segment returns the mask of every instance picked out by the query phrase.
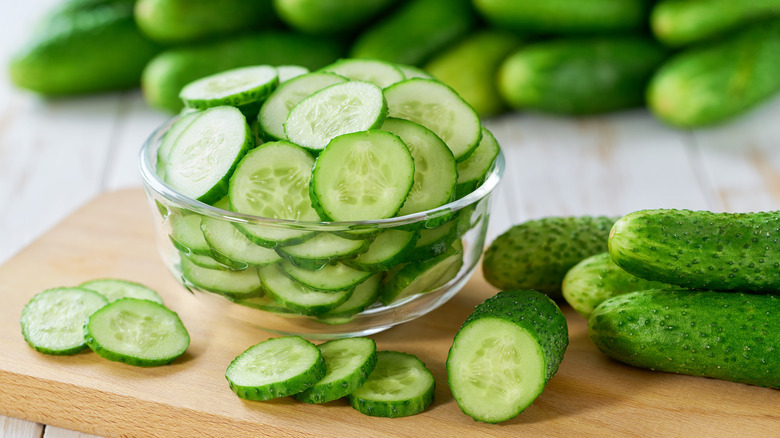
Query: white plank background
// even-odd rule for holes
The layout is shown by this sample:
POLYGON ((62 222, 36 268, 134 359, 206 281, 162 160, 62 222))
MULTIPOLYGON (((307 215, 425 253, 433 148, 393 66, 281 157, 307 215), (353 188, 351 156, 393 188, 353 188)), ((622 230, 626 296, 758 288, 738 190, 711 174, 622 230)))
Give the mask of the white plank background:
MULTIPOLYGON (((489 240, 516 223, 543 216, 597 214, 619 215, 643 208, 684 208, 720 211, 780 210, 780 97, 727 126, 699 131, 681 131, 664 126, 642 109, 599 117, 575 119, 532 114, 513 114, 486 121, 504 149, 507 160, 506 174, 495 200, 489 240)), ((0 264, 91 198, 106 191, 141 185, 137 165, 137 151, 148 134, 169 116, 146 108, 138 90, 48 102, 10 86, 5 67, 12 51, 21 45, 33 22, 57 0, 37 0, 33 2, 4 2, 0 22, 0 215, 0 264)), ((0 416, 0 438, 11 437, 83 438, 89 435, 0 416)))

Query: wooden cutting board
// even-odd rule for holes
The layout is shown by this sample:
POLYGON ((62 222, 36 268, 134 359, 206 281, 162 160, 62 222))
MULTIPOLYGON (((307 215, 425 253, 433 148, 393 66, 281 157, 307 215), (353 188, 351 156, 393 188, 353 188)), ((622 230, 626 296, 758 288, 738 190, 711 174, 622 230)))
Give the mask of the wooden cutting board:
POLYGON ((465 288, 448 303, 424 317, 373 336, 379 348, 403 351, 417 355, 432 370, 437 383, 434 405, 420 415, 395 419, 362 416, 342 400, 320 405, 308 405, 289 398, 266 402, 243 401, 231 393, 223 374, 230 361, 248 347, 271 335, 238 322, 219 319, 205 306, 176 283, 161 262, 155 246, 151 214, 140 188, 105 194, 86 205, 0 268, 0 414, 105 436, 356 436, 604 436, 778 436, 780 432, 780 391, 722 381, 636 369, 605 358, 586 338, 586 321, 565 305, 571 341, 558 373, 531 407, 514 419, 498 425, 477 423, 460 411, 446 384, 445 361, 455 332, 475 306, 496 292, 477 271, 465 288), (159 291, 168 306, 178 312, 192 337, 191 347, 185 355, 170 366, 144 369, 107 361, 89 352, 61 358, 37 353, 24 342, 18 322, 22 308, 34 294, 51 287, 73 285, 99 277, 119 277, 141 282, 159 291))

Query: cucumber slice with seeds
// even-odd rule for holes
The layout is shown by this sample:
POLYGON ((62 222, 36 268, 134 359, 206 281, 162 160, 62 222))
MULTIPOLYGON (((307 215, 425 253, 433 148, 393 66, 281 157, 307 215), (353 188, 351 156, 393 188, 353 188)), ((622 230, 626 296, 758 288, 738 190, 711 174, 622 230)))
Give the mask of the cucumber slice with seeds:
POLYGON ((324 403, 344 397, 361 387, 375 368, 377 361, 376 343, 373 339, 361 337, 334 340, 318 345, 327 368, 325 376, 311 387, 294 395, 295 399, 308 403, 324 403))
POLYGON ((342 263, 338 263, 330 264, 319 270, 315 271, 308 270, 298 267, 287 261, 283 261, 279 265, 285 274, 300 283, 310 288, 325 291, 338 291, 352 288, 370 277, 373 273, 356 270, 342 263))
POLYGON ((404 75, 401 70, 391 63, 373 59, 340 59, 334 63, 320 69, 320 71, 334 73, 352 80, 358 80, 370 82, 378 86, 383 88, 405 79, 404 75))
POLYGON ((462 245, 454 245, 445 252, 431 259, 418 263, 409 263, 391 274, 385 279, 381 292, 381 302, 385 305, 400 301, 411 296, 432 291, 440 287, 455 276, 463 264, 462 251, 462 245))
POLYGON ((309 270, 317 270, 321 269, 330 263, 354 256, 367 250, 371 240, 356 240, 346 239, 330 233, 325 232, 321 232, 314 237, 300 244, 289 246, 281 247, 277 249, 279 255, 290 261, 296 266, 309 270))
POLYGON ((387 105, 381 88, 372 83, 360 81, 350 81, 327 87, 300 101, 290 112, 284 124, 286 136, 291 141, 312 151, 320 151, 334 138, 340 135, 379 128, 387 115, 387 105))
POLYGON ((201 113, 197 111, 192 111, 182 115, 179 119, 175 121, 164 135, 157 151, 157 159, 155 169, 157 174, 161 179, 165 179, 166 166, 169 159, 170 151, 172 147, 176 142, 179 137, 186 129, 201 113))
POLYGON ((269 339, 251 347, 235 358, 226 369, 225 376, 231 389, 240 398, 260 401, 293 395, 309 388, 326 375, 326 364, 319 349, 313 344, 298 336, 285 337, 269 339))
POLYGON ((477 147, 482 135, 480 119, 472 107, 465 102, 456 92, 446 85, 435 80, 412 78, 392 85, 384 90, 385 97, 387 101, 389 117, 401 118, 421 124, 435 133, 447 144, 458 162, 465 160, 473 151, 477 147))
POLYGON ((198 288, 208 291, 236 298, 242 298, 254 296, 262 294, 262 286, 258 276, 257 269, 251 267, 241 271, 220 270, 208 269, 197 265, 187 258, 181 258, 180 263, 183 276, 185 280, 198 288))
POLYGON ((483 127, 482 130, 482 138, 477 147, 469 158, 457 164, 458 180, 457 178, 456 196, 458 199, 472 192, 484 182, 487 174, 492 167, 500 151, 499 145, 492 133, 483 127))
POLYGON ((344 260, 343 263, 351 267, 362 271, 373 272, 384 271, 391 268, 404 260, 413 249, 419 237, 419 232, 394 229, 387 229, 378 234, 370 244, 367 251, 349 260, 344 260))
POLYGON ((316 315, 330 311, 346 301, 353 294, 353 289, 337 291, 324 291, 312 289, 300 283, 285 275, 278 264, 259 269, 259 277, 266 291, 278 304, 295 312, 307 315, 316 315))
POLYGON ((189 83, 181 89, 179 96, 188 108, 203 109, 225 105, 239 107, 263 101, 275 89, 279 82, 277 70, 273 67, 265 65, 232 69, 207 76, 189 83))
POLYGON ((83 329, 85 323, 90 315, 108 303, 107 299, 97 292, 88 289, 76 287, 61 287, 47 290, 36 294, 24 307, 20 321, 22 333, 25 341, 38 352, 55 355, 71 355, 83 350, 86 346, 83 329))
POLYGON ((156 291, 139 283, 118 279, 105 278, 92 280, 80 284, 79 287, 95 291, 101 294, 110 302, 115 301, 121 298, 131 297, 132 298, 145 299, 163 304, 163 300, 156 291))
POLYGON ((325 313, 318 315, 318 322, 330 324, 337 320, 341 320, 345 318, 349 318, 361 312, 376 302, 379 297, 382 274, 378 273, 357 285, 349 299, 335 308, 325 313))
POLYGON ((435 382, 433 375, 423 362, 413 355, 394 351, 378 351, 377 356, 377 364, 366 382, 360 388, 348 395, 348 399, 352 407, 365 415, 392 418, 408 416, 421 413, 433 403, 434 396, 435 382))
POLYGON ((310 193, 313 206, 323 220, 346 221, 371 220, 393 217, 402 206, 414 182, 414 161, 408 148, 400 138, 393 134, 383 131, 366 131, 339 136, 332 140, 324 151, 319 155, 312 171, 310 193))
POLYGON ((200 226, 203 216, 193 213, 183 215, 179 214, 170 215, 171 229, 170 240, 177 249, 188 254, 211 255, 211 249, 205 239, 200 226))
POLYGON ((176 313, 158 303, 146 300, 133 298, 122 298, 107 305, 94 312, 84 326, 84 335, 87 345, 97 354, 106 359, 125 363, 136 366, 157 366, 169 364, 185 352, 190 342, 189 334, 176 313))

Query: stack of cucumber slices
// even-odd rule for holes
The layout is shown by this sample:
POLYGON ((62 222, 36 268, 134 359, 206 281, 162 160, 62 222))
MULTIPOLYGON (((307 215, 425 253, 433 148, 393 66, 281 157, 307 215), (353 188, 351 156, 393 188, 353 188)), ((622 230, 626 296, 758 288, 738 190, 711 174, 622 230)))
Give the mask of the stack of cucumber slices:
POLYGON ((472 219, 474 204, 454 209, 439 208, 472 192, 484 182, 499 153, 499 145, 472 109, 460 96, 441 82, 415 74, 407 79, 405 67, 370 59, 344 59, 312 73, 298 67, 250 66, 196 80, 183 89, 180 96, 188 108, 167 130, 157 150, 156 174, 172 189, 192 199, 229 211, 277 221, 228 220, 179 208, 165 214, 170 223, 170 239, 180 253, 182 277, 193 287, 222 295, 239 304, 275 313, 307 315, 326 323, 343 322, 372 306, 390 306, 441 287, 457 276, 464 264, 462 235, 480 221, 472 219), (392 226, 361 223, 423 213, 392 226), (322 222, 348 222, 346 226, 311 226, 322 222))

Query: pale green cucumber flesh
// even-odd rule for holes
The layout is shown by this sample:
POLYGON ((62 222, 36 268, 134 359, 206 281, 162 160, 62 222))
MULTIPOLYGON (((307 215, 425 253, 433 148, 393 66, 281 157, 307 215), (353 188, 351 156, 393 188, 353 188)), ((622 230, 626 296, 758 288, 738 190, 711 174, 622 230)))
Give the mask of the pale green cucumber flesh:
POLYGON ((200 289, 234 297, 248 297, 262 294, 262 286, 257 274, 257 270, 252 267, 239 271, 207 269, 197 265, 187 258, 181 258, 180 263, 183 277, 185 281, 200 289))
POLYGON ((163 300, 157 292, 150 288, 139 283, 129 281, 120 279, 105 278, 92 280, 80 284, 79 287, 95 291, 104 296, 110 302, 115 301, 121 298, 132 298, 145 299, 163 304, 163 300))
POLYGON ((358 270, 372 272, 377 272, 386 270, 394 266, 403 261, 414 247, 419 236, 419 232, 394 229, 387 229, 379 233, 373 240, 368 247, 367 251, 356 256, 355 258, 343 261, 343 263, 358 270))
POLYGON ((171 230, 170 239, 176 248, 185 253, 190 254, 211 255, 211 249, 205 239, 200 226, 203 216, 194 213, 188 214, 175 214, 170 216, 171 230))
POLYGON ((324 232, 320 232, 313 237, 300 244, 278 248, 277 253, 288 260, 295 265, 304 269, 315 270, 321 269, 329 263, 352 257, 366 250, 371 242, 368 240, 356 240, 346 239, 330 233, 324 232))
POLYGON ((319 70, 321 71, 333 73, 350 79, 370 82, 378 86, 383 88, 405 79, 404 74, 396 66, 391 63, 374 59, 342 59, 319 70))
POLYGON ((180 118, 173 123, 163 137, 157 152, 157 159, 155 167, 155 171, 160 178, 164 180, 165 178, 166 167, 168 162, 171 149, 176 142, 178 138, 184 131, 202 112, 192 111, 183 114, 180 118))
POLYGON ((385 306, 418 294, 433 291, 449 281, 457 275, 463 263, 462 246, 458 248, 452 246, 445 252, 431 259, 422 262, 405 264, 401 268, 387 276, 381 289, 381 301, 385 306))
POLYGON ((273 66, 262 65, 258 66, 243 67, 225 71, 196 80, 183 87, 179 95, 185 105, 191 108, 202 109, 221 105, 240 106, 264 100, 276 87, 279 82, 277 70, 273 66))
POLYGON ((201 223, 201 228, 204 237, 212 252, 215 259, 223 263, 232 261, 229 265, 236 267, 240 264, 244 264, 244 267, 251 266, 261 267, 278 261, 282 258, 275 251, 256 244, 250 240, 231 222, 221 219, 204 216, 201 223))
POLYGON ((306 286, 287 276, 277 264, 265 267, 259 270, 259 277, 265 290, 279 305, 301 314, 312 315, 322 314, 331 310, 348 300, 354 289, 328 291, 316 290, 306 286))
POLYGON ((491 132, 482 127, 482 137, 477 147, 469 158, 457 164, 457 169, 458 177, 457 182, 456 197, 460 198, 475 190, 485 179, 487 174, 492 167, 500 151, 500 147, 491 132))
POLYGON ((338 319, 349 318, 366 309, 376 302, 379 297, 382 273, 378 273, 357 285, 354 289, 349 299, 331 310, 325 313, 318 315, 318 320, 321 322, 330 323, 338 319))
POLYGON ((373 273, 357 270, 339 262, 327 265, 321 269, 314 271, 301 268, 287 261, 283 261, 279 265, 283 272, 288 276, 300 283, 310 288, 325 291, 338 291, 352 288, 358 284, 372 276, 373 273))

